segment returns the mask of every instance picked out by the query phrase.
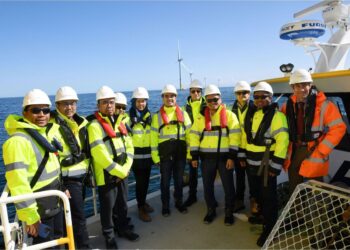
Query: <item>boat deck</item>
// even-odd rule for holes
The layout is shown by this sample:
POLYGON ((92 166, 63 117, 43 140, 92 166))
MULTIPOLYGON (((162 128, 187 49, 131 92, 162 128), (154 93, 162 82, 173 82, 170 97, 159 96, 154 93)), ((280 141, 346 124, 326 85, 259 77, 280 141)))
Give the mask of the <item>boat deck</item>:
MULTIPOLYGON (((252 225, 247 222, 247 217, 248 211, 245 211, 241 214, 235 214, 236 218, 234 226, 224 226, 224 194, 219 180, 217 180, 215 186, 216 198, 219 204, 217 211, 217 216, 213 223, 207 225, 203 223, 203 219, 206 213, 206 207, 203 195, 203 188, 199 181, 197 198, 199 198, 198 202, 189 207, 187 214, 181 214, 173 207, 171 207, 171 216, 166 218, 161 215, 161 204, 159 191, 148 195, 148 203, 156 209, 152 214, 152 222, 143 222, 138 219, 137 205, 135 200, 129 202, 129 207, 128 216, 132 218, 132 222, 135 226, 134 231, 140 235, 140 239, 136 242, 130 242, 123 238, 118 238, 118 247, 121 249, 257 249, 256 241, 262 229, 260 225, 252 225)), ((105 248, 104 241, 101 231, 101 227, 99 218, 91 218, 88 228, 89 231, 91 244, 94 248, 101 249, 105 248)), ((188 188, 184 188, 184 198, 187 198, 188 188)))

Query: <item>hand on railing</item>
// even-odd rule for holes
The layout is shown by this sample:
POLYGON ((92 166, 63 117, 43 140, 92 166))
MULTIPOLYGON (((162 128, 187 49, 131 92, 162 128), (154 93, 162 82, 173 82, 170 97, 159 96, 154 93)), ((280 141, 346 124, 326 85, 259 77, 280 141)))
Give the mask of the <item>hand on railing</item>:
POLYGON ((33 236, 36 237, 38 236, 39 228, 39 226, 41 222, 39 221, 37 221, 37 222, 31 225, 26 225, 26 228, 25 229, 28 234, 33 236))

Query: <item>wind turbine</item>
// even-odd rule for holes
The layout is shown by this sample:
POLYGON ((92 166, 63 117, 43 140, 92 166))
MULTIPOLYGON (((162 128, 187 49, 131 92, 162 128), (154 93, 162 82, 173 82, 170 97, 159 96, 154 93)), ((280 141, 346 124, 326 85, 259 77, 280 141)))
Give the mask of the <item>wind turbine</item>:
POLYGON ((181 63, 183 59, 181 58, 180 53, 180 49, 179 40, 178 43, 178 61, 177 59, 179 66, 179 86, 181 91, 183 89, 182 85, 181 74, 181 63))

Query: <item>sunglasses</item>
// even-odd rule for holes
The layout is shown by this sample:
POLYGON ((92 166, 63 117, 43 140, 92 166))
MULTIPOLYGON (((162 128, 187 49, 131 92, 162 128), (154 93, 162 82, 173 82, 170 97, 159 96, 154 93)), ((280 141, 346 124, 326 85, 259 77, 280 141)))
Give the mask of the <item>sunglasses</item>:
POLYGON ((206 103, 212 103, 213 102, 217 103, 220 99, 221 98, 213 98, 205 100, 208 102, 206 103))
POLYGON ((197 93, 201 93, 201 90, 191 90, 192 95, 193 94, 197 93))
POLYGON ((124 106, 116 105, 115 108, 118 109, 126 110, 126 107, 124 106))
POLYGON ((237 96, 238 95, 245 95, 251 93, 248 91, 242 91, 240 92, 235 92, 237 96))
POLYGON ((51 110, 49 109, 51 108, 40 108, 34 107, 36 108, 31 108, 30 111, 32 114, 40 114, 41 112, 46 115, 47 114, 49 114, 51 110))
POLYGON ((267 98, 268 97, 270 97, 270 95, 255 95, 253 96, 254 100, 259 100, 257 99, 263 100, 267 98))

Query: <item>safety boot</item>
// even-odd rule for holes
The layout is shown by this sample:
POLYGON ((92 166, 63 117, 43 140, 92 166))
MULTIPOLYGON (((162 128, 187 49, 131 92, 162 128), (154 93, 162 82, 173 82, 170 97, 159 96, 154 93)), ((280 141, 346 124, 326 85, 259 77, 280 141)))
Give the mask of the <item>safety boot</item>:
POLYGON ((189 196, 185 202, 184 204, 187 208, 188 207, 197 202, 197 198, 196 195, 189 195, 189 196))
POLYGON ((154 212, 154 208, 147 203, 145 203, 144 207, 143 205, 144 210, 148 213, 150 213, 154 212))
POLYGON ((255 198, 251 198, 250 201, 250 207, 251 213, 252 215, 256 215, 259 214, 259 207, 257 202, 255 198))
POLYGON ((146 210, 144 206, 143 206, 139 208, 138 211, 139 219, 145 222, 149 222, 153 220, 151 218, 150 216, 146 210))

